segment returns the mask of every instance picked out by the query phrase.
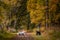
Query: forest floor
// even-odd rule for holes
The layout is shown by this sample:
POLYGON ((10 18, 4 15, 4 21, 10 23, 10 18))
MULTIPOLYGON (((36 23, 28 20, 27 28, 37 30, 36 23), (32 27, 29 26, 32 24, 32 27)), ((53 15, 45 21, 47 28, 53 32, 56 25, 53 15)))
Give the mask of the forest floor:
POLYGON ((48 28, 42 32, 41 31, 41 35, 36 35, 36 33, 35 32, 29 33, 28 32, 28 36, 27 34, 25 38, 25 36, 23 37, 22 37, 18 35, 11 39, 16 40, 60 40, 60 28, 58 27, 51 27, 49 28, 48 28))
MULTIPOLYGON (((12 35, 10 34, 7 35, 7 33, 4 33, 4 35, 0 37, 4 37, 4 39, 2 39, 0 38, 0 40, 5 40, 6 39, 6 40, 60 40, 60 27, 48 27, 48 28, 44 29, 44 31, 41 31, 41 35, 36 35, 36 31, 34 30, 34 32, 27 33, 27 35, 24 36, 20 36, 15 33, 12 33, 12 35), (7 36, 8 36, 9 39, 7 39, 7 36), (13 36, 12 38, 11 36, 13 36), (9 37, 10 36, 10 37, 9 37)), ((1 32, 0 35, 2 35, 1 32)))

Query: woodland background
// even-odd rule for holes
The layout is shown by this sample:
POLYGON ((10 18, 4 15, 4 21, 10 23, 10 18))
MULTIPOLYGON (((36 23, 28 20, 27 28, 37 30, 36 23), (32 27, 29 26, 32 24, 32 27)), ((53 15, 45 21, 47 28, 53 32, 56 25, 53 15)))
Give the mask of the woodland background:
POLYGON ((46 23, 47 24, 47 29, 49 29, 48 27, 50 27, 50 28, 53 27, 54 27, 55 30, 58 26, 59 29, 60 23, 60 0, 48 0, 48 2, 45 0, 0 0, 0 31, 4 32, 5 31, 9 31, 11 28, 12 30, 15 29, 13 30, 23 29, 21 28, 29 30, 31 29, 31 30, 35 28, 37 28, 37 27, 41 22, 41 27, 46 27, 46 23))

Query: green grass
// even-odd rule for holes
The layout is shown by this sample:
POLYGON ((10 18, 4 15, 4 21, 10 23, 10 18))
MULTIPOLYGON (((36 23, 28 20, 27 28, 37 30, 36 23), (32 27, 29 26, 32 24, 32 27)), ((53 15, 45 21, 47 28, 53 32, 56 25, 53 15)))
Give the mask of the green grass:
MULTIPOLYGON (((35 35, 35 33, 31 34, 31 35, 34 39, 35 40, 60 40, 60 31, 55 31, 51 33, 50 32, 46 32, 48 33, 48 35, 44 37, 44 35, 35 35)), ((5 32, 1 33, 0 31, 0 40, 11 40, 11 38, 12 38, 16 35, 14 34, 5 32)))
POLYGON ((35 36, 34 39, 37 40, 44 40, 46 39, 41 36, 35 36))
POLYGON ((10 39, 16 35, 10 34, 12 33, 2 32, 4 33, 0 32, 0 40, 12 40, 10 39))
POLYGON ((44 35, 36 36, 38 35, 31 35, 33 36, 35 40, 60 40, 60 31, 55 31, 51 33, 50 32, 46 32, 49 34, 44 37, 44 35))
POLYGON ((60 31, 54 31, 50 36, 51 40, 60 40, 60 31))

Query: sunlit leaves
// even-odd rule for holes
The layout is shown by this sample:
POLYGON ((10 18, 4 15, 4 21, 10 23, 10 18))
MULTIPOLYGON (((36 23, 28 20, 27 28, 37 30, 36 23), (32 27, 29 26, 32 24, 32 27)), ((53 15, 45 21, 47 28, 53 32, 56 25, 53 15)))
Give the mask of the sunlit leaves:
POLYGON ((44 14, 44 8, 43 4, 45 2, 42 0, 29 0, 27 4, 27 8, 29 12, 30 10, 30 17, 32 22, 35 23, 39 23, 39 20, 40 22, 43 18, 44 14))
POLYGON ((11 6, 15 6, 15 5, 17 2, 17 0, 3 0, 4 3, 11 6))

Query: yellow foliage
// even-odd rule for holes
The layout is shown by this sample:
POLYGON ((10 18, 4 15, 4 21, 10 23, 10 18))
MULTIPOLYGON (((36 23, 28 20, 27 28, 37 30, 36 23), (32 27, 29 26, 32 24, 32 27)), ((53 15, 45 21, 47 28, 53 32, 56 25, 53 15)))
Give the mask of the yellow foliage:
POLYGON ((3 0, 4 3, 9 5, 12 6, 16 4, 17 2, 17 0, 3 0))
POLYGON ((35 1, 34 0, 29 0, 27 4, 27 8, 30 13, 31 22, 33 22, 33 23, 39 23, 39 21, 41 21, 41 19, 43 19, 44 17, 43 16, 44 16, 44 6, 41 5, 37 3, 35 3, 35 1, 38 1, 38 0, 35 0, 35 1), (33 1, 34 1, 34 2, 33 1))

